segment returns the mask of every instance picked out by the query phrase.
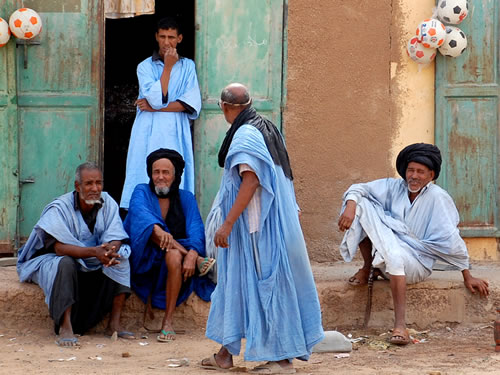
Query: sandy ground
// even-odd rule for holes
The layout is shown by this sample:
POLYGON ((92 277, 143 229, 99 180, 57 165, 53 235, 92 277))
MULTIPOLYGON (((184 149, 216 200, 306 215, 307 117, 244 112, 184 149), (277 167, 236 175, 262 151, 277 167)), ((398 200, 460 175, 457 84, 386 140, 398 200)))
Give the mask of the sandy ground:
MULTIPOLYGON (((204 337, 204 333, 200 330, 180 334, 175 342, 167 343, 158 343, 154 333, 135 340, 112 340, 97 332, 80 337, 81 345, 79 349, 60 348, 54 344, 55 338, 49 328, 17 330, 5 328, 0 321, 0 374, 190 374, 217 374, 221 372, 199 368, 199 360, 217 351, 218 345, 204 337), (179 367, 168 366, 180 364, 178 360, 187 358, 187 363, 179 367)), ((491 325, 461 326, 452 328, 446 327, 431 329, 425 333, 413 333, 413 337, 421 342, 402 347, 397 347, 386 344, 387 332, 372 330, 339 330, 345 334, 352 334, 352 338, 367 336, 354 345, 354 350, 345 358, 337 358, 335 353, 313 354, 308 362, 294 361, 298 374, 495 374, 500 374, 500 353, 495 353, 493 341, 493 329, 491 325)), ((251 370, 256 363, 246 362, 240 357, 236 357, 234 365, 251 370)))

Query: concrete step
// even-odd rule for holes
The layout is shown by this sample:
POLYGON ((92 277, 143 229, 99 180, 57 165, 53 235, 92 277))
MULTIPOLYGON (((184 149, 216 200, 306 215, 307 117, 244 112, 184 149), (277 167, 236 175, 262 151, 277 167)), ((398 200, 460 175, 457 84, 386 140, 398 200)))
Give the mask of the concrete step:
MULTIPOLYGON (((488 280, 490 285, 490 295, 488 299, 482 299, 466 290, 459 271, 435 271, 429 279, 421 283, 408 286, 407 295, 407 322, 417 328, 422 329, 437 325, 453 325, 463 323, 475 323, 490 324, 496 318, 496 308, 500 306, 500 263, 483 262, 473 264, 472 275, 488 280)), ((343 327, 359 327, 363 324, 367 295, 367 287, 352 287, 345 281, 359 268, 360 264, 333 263, 314 265, 313 269, 322 308, 324 328, 328 330, 343 327)), ((27 324, 38 326, 52 327, 42 290, 35 284, 20 283, 14 266, 0 267, 0 326, 23 327, 27 324)), ((393 318, 392 300, 388 281, 378 281, 374 283, 372 311, 369 326, 392 328, 393 318)), ((193 295, 175 311, 175 325, 177 329, 204 328, 208 315, 209 305, 193 295)), ((127 301, 122 318, 124 325, 131 329, 141 329, 144 321, 144 304, 133 294, 127 301)), ((163 311, 154 309, 155 319, 146 318, 146 326, 151 329, 160 329, 163 311)))

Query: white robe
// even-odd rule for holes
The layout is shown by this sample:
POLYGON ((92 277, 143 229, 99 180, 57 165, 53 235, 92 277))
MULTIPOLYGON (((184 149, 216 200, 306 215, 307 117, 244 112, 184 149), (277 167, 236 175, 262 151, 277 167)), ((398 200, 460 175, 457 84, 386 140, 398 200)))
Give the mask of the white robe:
POLYGON ((410 203, 407 185, 403 179, 386 178, 366 183, 352 185, 344 195, 344 208, 347 201, 352 200, 357 203, 355 218, 350 229, 346 231, 339 250, 347 262, 352 260, 361 242, 367 235, 372 242, 374 258, 372 266, 381 268, 393 275, 406 275, 408 283, 415 283, 423 280, 429 276, 436 261, 440 261, 450 265, 459 270, 469 269, 469 259, 466 246, 458 231, 459 216, 453 200, 445 190, 432 183, 425 186, 414 201, 410 203))

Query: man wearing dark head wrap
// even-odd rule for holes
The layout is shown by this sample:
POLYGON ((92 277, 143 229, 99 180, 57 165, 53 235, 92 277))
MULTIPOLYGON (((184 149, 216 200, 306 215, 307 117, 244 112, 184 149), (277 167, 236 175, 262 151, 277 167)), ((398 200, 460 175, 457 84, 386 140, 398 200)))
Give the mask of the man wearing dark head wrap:
POLYGON ((410 343, 405 321, 406 296, 406 284, 416 283, 429 277, 436 261, 443 262, 462 272, 465 285, 472 293, 477 293, 486 298, 490 292, 486 281, 472 277, 469 271, 469 258, 466 246, 458 231, 459 216, 453 201, 447 192, 432 182, 439 177, 442 162, 440 150, 434 144, 416 143, 406 147, 397 155, 396 168, 402 179, 388 178, 352 185, 343 196, 343 211, 338 222, 339 229, 346 232, 340 247, 341 254, 347 262, 352 260, 359 246, 364 262, 363 267, 348 280, 351 285, 366 285, 371 270, 375 280, 378 276, 389 277, 395 312, 395 323, 390 343, 404 345, 410 343))
POLYGON ((215 286, 205 275, 209 272, 216 260, 205 256, 205 237, 203 224, 194 195, 190 191, 179 189, 185 161, 177 151, 162 148, 151 153, 147 158, 147 173, 150 179, 149 184, 138 184, 131 197, 128 214, 124 223, 125 230, 129 233, 132 251, 130 258, 131 268, 131 282, 132 288, 145 304, 150 297, 152 306, 165 310, 161 332, 157 338, 161 343, 176 339, 173 327, 173 314, 176 306, 185 301, 193 291, 203 300, 208 301, 215 286))

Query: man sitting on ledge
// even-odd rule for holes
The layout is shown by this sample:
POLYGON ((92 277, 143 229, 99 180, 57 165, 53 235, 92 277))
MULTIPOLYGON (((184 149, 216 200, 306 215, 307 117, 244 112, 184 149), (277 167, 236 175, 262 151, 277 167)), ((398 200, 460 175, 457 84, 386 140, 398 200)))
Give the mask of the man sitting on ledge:
POLYGON ((21 282, 34 282, 42 288, 45 294, 45 301, 49 307, 49 313, 55 324, 55 333, 59 335, 56 343, 60 346, 79 346, 79 342, 75 334, 82 334, 100 321, 107 312, 112 311, 106 333, 111 336, 115 331, 122 338, 134 338, 132 333, 120 330, 120 315, 126 296, 130 294, 130 270, 128 260, 130 246, 122 242, 129 240, 120 219, 118 205, 107 193, 103 192, 103 180, 101 171, 95 164, 86 162, 77 167, 75 178, 75 190, 59 197, 45 207, 26 244, 19 250, 17 268, 21 282))
POLYGON ((132 280, 132 288, 145 304, 150 296, 152 306, 165 310, 161 331, 156 340, 166 342, 174 340, 176 335, 173 326, 173 316, 176 306, 185 301, 194 290, 203 301, 209 301, 215 285, 205 276, 214 265, 215 259, 205 257, 205 236, 203 224, 194 195, 190 192, 179 188, 184 167, 184 160, 177 151, 160 148, 146 157, 147 173, 150 178, 149 184, 137 184, 131 198, 128 213, 124 223, 125 229, 130 235, 132 251, 131 258, 132 280))
POLYGON ((410 343, 405 321, 406 295, 406 284, 418 283, 429 277, 436 261, 440 261, 452 266, 462 272, 465 285, 473 294, 477 291, 485 298, 489 293, 487 281, 472 277, 469 271, 469 259, 466 245, 460 236, 458 228, 459 216, 453 201, 447 192, 431 182, 438 178, 441 166, 441 154, 439 148, 430 144, 418 143, 407 146, 398 154, 396 168, 402 179, 387 178, 359 184, 352 185, 344 195, 343 211, 338 222, 339 229, 346 232, 340 247, 341 254, 347 262, 352 260, 359 246, 364 262, 363 267, 348 280, 353 285, 366 285, 371 267, 375 267, 374 276, 384 275, 389 277, 394 306, 395 322, 390 343, 404 345, 410 343))

